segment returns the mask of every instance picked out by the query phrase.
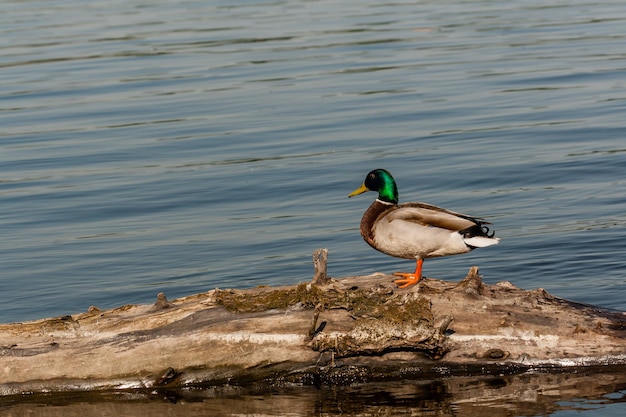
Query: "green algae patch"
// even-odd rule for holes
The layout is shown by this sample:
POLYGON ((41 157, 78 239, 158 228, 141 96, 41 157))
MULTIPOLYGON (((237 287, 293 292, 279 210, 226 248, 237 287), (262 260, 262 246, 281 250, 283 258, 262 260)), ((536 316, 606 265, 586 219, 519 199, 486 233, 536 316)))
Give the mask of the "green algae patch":
POLYGON ((294 288, 274 289, 259 288, 252 290, 216 290, 215 297, 216 303, 223 306, 229 311, 237 313, 255 313, 274 309, 303 308, 313 308, 321 304, 324 306, 327 305, 329 298, 321 288, 307 283, 301 283, 294 288))
POLYGON ((392 323, 422 321, 432 323, 433 318, 429 300, 423 297, 411 297, 401 296, 387 287, 362 289, 358 288, 338 289, 331 286, 325 287, 316 286, 309 283, 302 283, 294 287, 279 289, 258 288, 253 290, 217 290, 215 294, 216 303, 224 307, 229 311, 237 313, 253 313, 276 309, 311 309, 316 308, 320 310, 343 309, 349 312, 354 318, 383 320, 392 323))
POLYGON ((409 296, 396 294, 392 291, 381 291, 377 289, 372 289, 368 290, 363 290, 349 291, 344 294, 345 300, 344 308, 351 313, 353 317, 361 319, 378 320, 389 323, 423 323, 432 324, 433 318, 430 301, 424 297, 418 296, 409 296))

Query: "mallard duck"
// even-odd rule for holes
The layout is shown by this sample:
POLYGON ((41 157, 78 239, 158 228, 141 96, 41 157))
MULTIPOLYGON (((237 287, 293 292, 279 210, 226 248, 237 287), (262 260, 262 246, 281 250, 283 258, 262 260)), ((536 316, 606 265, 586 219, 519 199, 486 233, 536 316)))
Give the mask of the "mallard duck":
POLYGON ((398 190, 392 174, 383 169, 377 169, 368 173, 362 185, 347 196, 352 197, 368 191, 378 192, 378 197, 365 212, 360 223, 360 231, 363 238, 370 246, 379 251, 392 256, 407 259, 416 259, 416 268, 414 273, 397 272, 393 274, 403 278, 394 281, 400 288, 405 288, 419 282, 422 277, 422 270, 424 259, 466 253, 476 248, 485 247, 499 243, 499 238, 494 237, 494 233, 490 233, 487 222, 481 219, 454 212, 435 206, 418 202, 398 203, 398 190))

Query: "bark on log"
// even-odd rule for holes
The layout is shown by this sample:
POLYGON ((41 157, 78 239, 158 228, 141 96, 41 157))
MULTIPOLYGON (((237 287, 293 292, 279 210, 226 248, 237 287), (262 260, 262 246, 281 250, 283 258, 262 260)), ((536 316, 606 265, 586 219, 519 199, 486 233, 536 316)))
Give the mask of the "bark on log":
POLYGON ((382 274, 329 280, 324 284, 301 283, 297 286, 243 290, 217 290, 169 301, 161 293, 154 305, 129 305, 106 311, 92 307, 86 313, 22 323, 0 325, 0 395, 32 392, 131 388, 142 389, 172 388, 194 384, 213 385, 264 381, 270 383, 345 384, 357 381, 431 377, 441 375, 514 374, 532 370, 563 370, 606 365, 626 370, 626 314, 556 298, 541 289, 529 291, 520 289, 507 282, 487 286, 481 281, 477 267, 472 267, 465 279, 458 283, 427 279, 412 288, 400 290, 393 284, 393 276, 382 274))

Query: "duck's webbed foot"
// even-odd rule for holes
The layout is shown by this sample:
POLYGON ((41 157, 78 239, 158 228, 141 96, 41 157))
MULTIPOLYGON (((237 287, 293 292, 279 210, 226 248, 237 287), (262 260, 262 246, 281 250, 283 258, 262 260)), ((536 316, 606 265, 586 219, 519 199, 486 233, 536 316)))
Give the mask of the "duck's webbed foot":
POLYGON ((398 288, 402 289, 412 285, 416 284, 420 281, 421 277, 416 277, 414 273, 393 272, 395 273, 392 275, 403 277, 403 279, 394 280, 394 283, 398 284, 398 288))
POLYGON ((402 289, 418 283, 421 280, 422 276, 423 259, 417 259, 416 265, 416 269, 414 273, 396 272, 392 275, 398 276, 404 279, 399 279, 394 281, 394 283, 398 284, 398 288, 402 289))

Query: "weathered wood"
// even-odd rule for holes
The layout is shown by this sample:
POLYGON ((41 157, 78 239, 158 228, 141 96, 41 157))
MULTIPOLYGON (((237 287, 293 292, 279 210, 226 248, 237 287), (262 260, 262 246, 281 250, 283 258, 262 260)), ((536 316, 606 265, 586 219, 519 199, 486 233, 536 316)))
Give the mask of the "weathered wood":
POLYGON ((506 282, 486 286, 481 280, 475 266, 460 283, 426 279, 417 286, 399 291, 393 283, 394 276, 382 274, 329 280, 324 284, 301 283, 297 286, 243 290, 217 290, 169 301, 160 293, 155 305, 130 305, 106 311, 92 307, 86 313, 22 323, 0 325, 0 394, 41 391, 171 387, 198 384, 243 383, 253 381, 311 383, 345 383, 362 380, 421 377, 444 374, 467 375, 490 373, 513 374, 533 369, 570 369, 603 365, 626 368, 626 315, 560 299, 540 289, 529 291, 520 289, 506 282))
POLYGON ((324 248, 322 249, 316 249, 313 253, 313 261, 315 272, 312 281, 313 285, 323 285, 329 283, 329 278, 327 275, 327 264, 328 250, 324 248))

